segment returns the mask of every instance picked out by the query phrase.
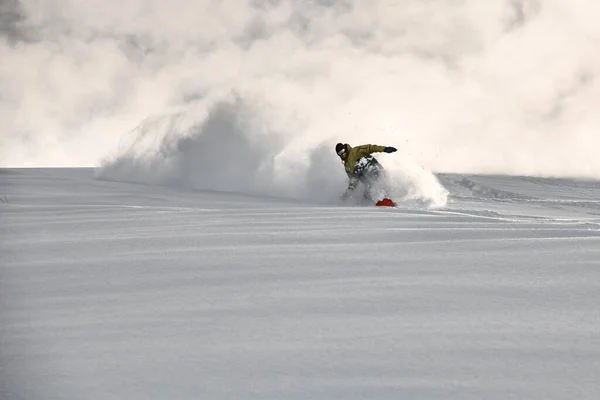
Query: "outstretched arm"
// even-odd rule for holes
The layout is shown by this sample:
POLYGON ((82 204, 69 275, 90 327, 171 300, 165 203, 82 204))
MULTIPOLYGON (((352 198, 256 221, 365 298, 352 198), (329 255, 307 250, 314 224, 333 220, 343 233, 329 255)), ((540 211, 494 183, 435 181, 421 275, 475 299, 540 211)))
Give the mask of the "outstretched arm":
POLYGON ((357 156, 360 158, 375 152, 381 152, 392 153, 398 150, 394 147, 390 147, 368 144, 365 145, 359 146, 355 149, 357 149, 357 156))

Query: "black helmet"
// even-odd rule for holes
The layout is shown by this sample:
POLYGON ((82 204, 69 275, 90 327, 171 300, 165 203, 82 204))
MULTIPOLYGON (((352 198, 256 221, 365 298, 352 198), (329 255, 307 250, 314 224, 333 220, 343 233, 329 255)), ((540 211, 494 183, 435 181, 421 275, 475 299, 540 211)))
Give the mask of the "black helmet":
POLYGON ((342 158, 345 158, 346 155, 348 150, 348 145, 346 144, 341 143, 337 143, 335 147, 336 154, 342 158))

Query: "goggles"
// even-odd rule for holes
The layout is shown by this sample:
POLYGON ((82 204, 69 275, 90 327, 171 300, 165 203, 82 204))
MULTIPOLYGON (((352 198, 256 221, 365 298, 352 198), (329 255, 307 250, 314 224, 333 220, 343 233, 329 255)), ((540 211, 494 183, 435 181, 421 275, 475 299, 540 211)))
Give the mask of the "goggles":
POLYGON ((347 149, 345 148, 343 148, 338 152, 337 153, 340 158, 344 158, 347 154, 347 149))

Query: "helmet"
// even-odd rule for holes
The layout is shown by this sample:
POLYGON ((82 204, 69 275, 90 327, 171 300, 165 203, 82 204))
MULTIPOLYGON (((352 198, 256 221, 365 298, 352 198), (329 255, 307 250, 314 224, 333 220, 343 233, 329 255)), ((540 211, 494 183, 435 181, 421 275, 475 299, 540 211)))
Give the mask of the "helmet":
POLYGON ((335 152, 336 150, 337 155, 343 158, 346 156, 347 152, 347 144, 339 143, 337 143, 335 147, 335 152))

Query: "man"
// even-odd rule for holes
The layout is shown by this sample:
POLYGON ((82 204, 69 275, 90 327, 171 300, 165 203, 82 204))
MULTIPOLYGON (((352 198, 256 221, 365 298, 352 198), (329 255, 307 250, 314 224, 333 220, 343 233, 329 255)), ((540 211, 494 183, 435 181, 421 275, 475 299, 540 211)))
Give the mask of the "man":
POLYGON ((373 201, 369 192, 372 186, 377 180, 384 169, 375 158, 371 154, 377 152, 393 153, 398 150, 393 147, 367 144, 355 147, 351 147, 349 144, 337 143, 335 149, 336 153, 341 159, 349 179, 349 186, 342 198, 345 199, 354 191, 359 183, 364 184, 364 190, 363 195, 366 200, 373 201))

